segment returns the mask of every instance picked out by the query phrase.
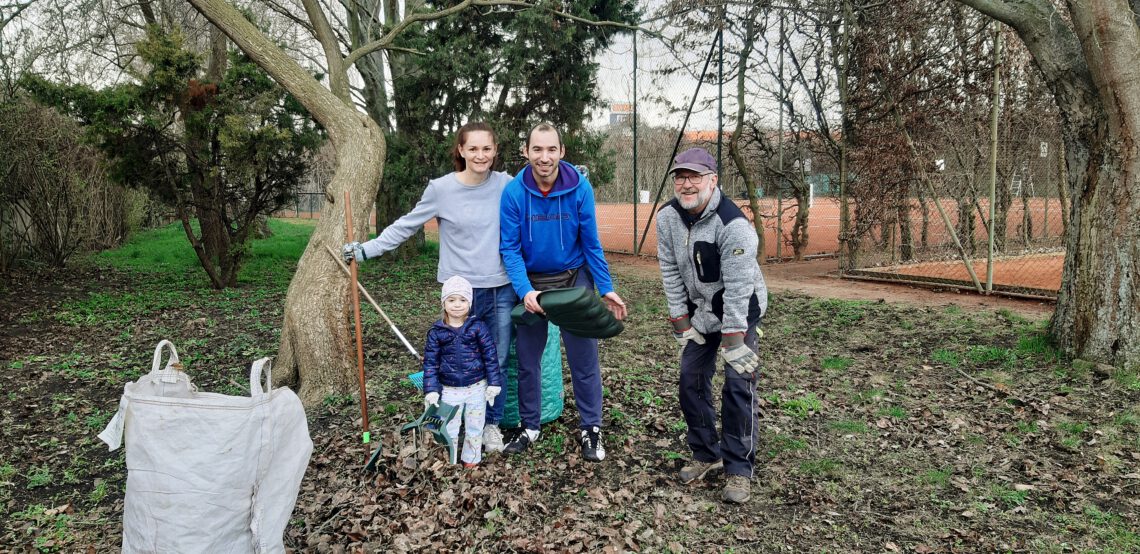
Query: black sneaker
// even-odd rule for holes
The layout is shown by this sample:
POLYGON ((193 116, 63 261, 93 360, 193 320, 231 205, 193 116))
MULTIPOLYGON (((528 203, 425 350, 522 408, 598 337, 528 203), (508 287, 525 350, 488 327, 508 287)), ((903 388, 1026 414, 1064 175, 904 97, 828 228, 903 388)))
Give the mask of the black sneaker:
POLYGON ((605 449, 601 441, 600 428, 596 426, 586 429, 581 430, 580 442, 582 450, 582 455, 585 460, 593 462, 601 462, 605 457, 605 449))
POLYGON ((521 432, 514 438, 503 448, 503 452, 507 454, 513 454, 520 453, 528 449, 534 439, 532 439, 526 430, 521 432))

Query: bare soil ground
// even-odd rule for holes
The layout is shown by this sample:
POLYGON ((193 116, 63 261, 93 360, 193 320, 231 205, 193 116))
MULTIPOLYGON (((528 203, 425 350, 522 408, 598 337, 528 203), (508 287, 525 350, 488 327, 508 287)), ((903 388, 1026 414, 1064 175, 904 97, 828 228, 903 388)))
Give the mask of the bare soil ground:
MULTIPOLYGON (((315 448, 285 540, 297 552, 1061 552, 1140 552, 1140 381, 1134 373, 1074 363, 1055 354, 1041 333, 1050 305, 960 294, 949 297, 893 285, 864 285, 817 275, 806 266, 766 268, 774 292, 762 342, 763 374, 759 388, 760 440, 751 503, 737 507, 719 501, 722 474, 685 487, 675 476, 688 454, 677 396, 676 346, 663 325, 665 310, 653 264, 614 258, 614 270, 631 312, 624 334, 602 342, 607 458, 601 465, 582 462, 575 440, 576 414, 568 382, 566 410, 531 451, 517 457, 491 456, 475 471, 446 465, 438 448, 424 461, 403 454, 394 428, 418 415, 422 400, 404 377, 417 366, 375 314, 367 315, 365 338, 372 420, 385 448, 378 474, 363 475, 357 403, 352 395, 331 396, 308 412, 315 448)), ((209 291, 194 274, 127 272, 89 265, 60 275, 21 275, 2 285, 0 302, 0 551, 110 552, 118 549, 126 468, 122 450, 111 453, 95 437, 116 409, 123 385, 148 369, 153 347, 161 337, 174 340, 201 390, 237 394, 247 391, 248 363, 276 351, 289 262, 277 274, 230 291, 209 291)), ((424 256, 406 263, 366 265, 362 280, 414 343, 421 343, 438 310, 433 258, 424 256)))

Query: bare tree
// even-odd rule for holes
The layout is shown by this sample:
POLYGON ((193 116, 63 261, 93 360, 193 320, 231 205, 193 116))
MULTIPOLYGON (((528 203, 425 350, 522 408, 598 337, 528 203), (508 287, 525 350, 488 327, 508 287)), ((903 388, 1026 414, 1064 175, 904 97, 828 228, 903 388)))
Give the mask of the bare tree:
MULTIPOLYGON (((190 0, 191 4, 303 104, 315 119, 326 129, 336 154, 336 172, 327 187, 320 218, 287 292, 275 380, 295 387, 305 404, 319 403, 327 394, 351 390, 353 383, 351 340, 347 330, 347 280, 325 250, 329 246, 337 247, 344 242, 346 222, 343 202, 346 194, 350 198, 355 237, 364 235, 384 166, 386 143, 381 125, 355 107, 350 90, 348 69, 365 56, 391 46, 394 39, 410 25, 447 16, 475 6, 510 5, 529 9, 533 5, 515 0, 465 0, 443 10, 410 14, 389 28, 384 35, 344 54, 340 50, 338 40, 326 13, 316 0, 303 0, 308 22, 321 46, 328 71, 328 89, 247 20, 227 0, 190 0)), ((571 20, 582 20, 566 14, 571 20)))
POLYGON ((1140 8, 1134 0, 1067 0, 1060 6, 1051 0, 958 0, 1014 28, 1025 43, 1055 99, 1063 119, 1062 129, 1071 202, 1070 222, 1065 240, 1066 256, 1057 308, 1052 320, 1051 335, 1066 353, 1099 362, 1135 367, 1140 361, 1140 288, 1136 281, 1140 271, 1140 143, 1135 139, 1140 132, 1140 66, 1134 62, 1140 50, 1140 8))

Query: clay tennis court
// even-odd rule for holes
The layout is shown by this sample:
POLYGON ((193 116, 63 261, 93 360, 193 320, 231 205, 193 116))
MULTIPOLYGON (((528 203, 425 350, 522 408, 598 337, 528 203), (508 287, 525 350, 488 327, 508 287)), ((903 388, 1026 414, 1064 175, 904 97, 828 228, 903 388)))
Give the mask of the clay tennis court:
MULTIPOLYGON (((596 208, 599 230, 604 248, 617 251, 633 252, 634 222, 639 243, 647 221, 652 214, 653 204, 599 203, 596 208)), ((806 256, 837 253, 838 249, 840 210, 838 199, 833 197, 815 197, 809 210, 808 223, 809 229, 806 256)), ((1060 222, 1060 205, 1056 199, 1033 198, 1027 204, 1030 225, 1034 241, 1059 240, 1062 229, 1060 222)), ((932 245, 953 244, 933 202, 927 202, 927 234, 932 245)), ((1015 200, 1008 211, 1006 235, 1010 241, 1020 240, 1025 211, 1020 200, 1015 200)), ((777 247, 775 218, 765 220, 765 237, 766 255, 775 258, 777 247)), ((781 225, 782 233, 787 237, 795 222, 794 203, 785 200, 781 225)), ((921 225, 921 208, 917 201, 912 201, 911 227, 917 241, 921 225)), ((651 222, 641 253, 656 255, 656 236, 654 227, 651 222)), ((953 226, 958 225, 957 202, 952 199, 942 199, 941 203, 953 226)), ((975 211, 975 242, 986 242, 986 227, 975 211)), ((777 210, 777 201, 772 198, 763 198, 760 202, 761 213, 774 214, 777 210)), ((752 213, 746 200, 735 201, 750 218, 752 213)), ((791 256, 791 248, 786 239, 780 250, 783 256, 791 256)), ((977 207, 988 216, 988 201, 978 200, 977 207)))
MULTIPOLYGON (((993 273, 993 290, 1000 292, 1054 298, 1060 287, 1064 258, 1063 252, 1010 257, 995 258, 993 273)), ((975 288, 964 263, 960 260, 953 261, 930 262, 875 268, 866 268, 849 272, 849 276, 882 279, 919 284, 940 284, 975 288)), ((984 288, 986 280, 986 259, 974 260, 972 264, 976 276, 984 288)))
MULTIPOLYGON (((994 258, 994 291, 1052 297, 1060 287, 1064 253, 1056 248, 1062 231, 1060 203, 1054 199, 1033 198, 1024 204, 1019 199, 1013 202, 1007 216, 1006 243, 1016 246, 1026 228, 1031 230, 1034 242, 1052 246, 1053 252, 994 258)), ((639 253, 656 256, 656 235, 653 221, 649 224, 646 238, 641 242, 654 205, 648 204, 599 203, 597 207, 598 228, 603 246, 608 250, 633 253, 635 240, 642 245, 639 253)), ((863 268, 852 273, 856 276, 926 284, 967 285, 972 288, 973 282, 963 262, 955 256, 953 260, 863 268)), ((808 243, 804 256, 835 254, 838 250, 840 208, 837 198, 814 198, 810 209, 808 243)), ((952 240, 934 203, 928 201, 926 231, 931 248, 952 248, 952 240)), ((765 251, 768 257, 790 257, 793 249, 787 242, 777 247, 776 221, 769 219, 765 226, 765 251)), ((975 208, 975 244, 984 245, 987 239, 985 224, 977 212, 988 214, 988 202, 980 199, 975 208)), ((942 198, 941 203, 953 227, 958 225, 957 201, 942 198)), ((911 225, 916 240, 920 233, 921 209, 916 200, 911 211, 911 225)), ((973 259, 973 269, 984 287, 986 278, 986 259, 973 259)), ((782 233, 786 238, 794 222, 794 210, 786 210, 782 219, 782 233)), ((761 201, 761 213, 776 213, 776 200, 766 198, 761 201)), ((746 201, 736 201, 747 215, 752 216, 746 201)))
MULTIPOLYGON (((1062 230, 1060 205, 1057 199, 1031 198, 1025 204, 1014 198, 1007 216, 1006 242, 1014 247, 1020 246, 1027 228, 1034 244, 1049 252, 997 257, 994 263, 994 291, 1050 297, 1059 290, 1064 253, 1059 247, 1062 230)), ((926 204, 926 222, 927 250, 939 250, 943 260, 902 265, 887 251, 873 247, 869 239, 860 257, 873 267, 863 267, 851 273, 856 277, 916 283, 974 287, 964 264, 957 256, 952 240, 933 202, 929 200, 926 204)), ((597 224, 602 245, 607 251, 629 253, 635 252, 635 240, 643 255, 655 256, 657 244, 652 204, 598 203, 596 207, 597 224)), ((838 253, 840 209, 838 199, 833 197, 815 197, 810 208, 808 242, 803 254, 808 257, 838 253)), ((788 240, 795 218, 794 202, 785 200, 780 232, 785 238, 783 244, 777 244, 777 226, 774 217, 765 220, 765 253, 770 258, 791 258, 793 251, 788 240)), ((974 243, 984 252, 987 230, 980 213, 988 216, 988 201, 979 199, 972 213, 975 219, 974 243)), ((914 199, 910 215, 913 240, 918 241, 921 234, 922 206, 914 199)), ((958 225, 958 203, 952 199, 940 199, 942 206, 954 228, 958 225)), ((973 261, 974 271, 984 286, 986 271, 986 258, 982 255, 973 261)), ((774 214, 777 210, 777 200, 765 197, 760 203, 761 213, 774 214)), ((319 213, 299 213, 286 211, 280 214, 286 217, 319 217, 319 213)), ((752 217, 747 201, 736 200, 745 214, 752 217)), ((436 222, 431 221, 424 228, 433 235, 437 232, 436 222)), ((881 236, 881 229, 873 229, 871 236, 881 236)))

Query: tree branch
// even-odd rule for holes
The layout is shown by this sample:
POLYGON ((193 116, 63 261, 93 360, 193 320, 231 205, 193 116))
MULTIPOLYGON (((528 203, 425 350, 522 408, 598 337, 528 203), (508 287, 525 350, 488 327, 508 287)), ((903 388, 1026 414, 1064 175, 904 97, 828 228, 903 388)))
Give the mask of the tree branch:
POLYGON ((340 51, 339 42, 322 8, 316 0, 302 0, 303 4, 313 28, 316 37, 322 46, 325 54, 329 77, 331 92, 346 103, 351 102, 346 71, 343 70, 351 65, 345 63, 340 51))
POLYGON ((22 12, 36 2, 38 0, 27 0, 24 2, 17 2, 13 5, 2 6, 3 10, 2 15, 0 15, 0 30, 2 30, 11 22, 19 16, 21 12, 22 12), (9 9, 14 10, 10 13, 7 13, 9 9))
POLYGON ((637 31, 654 36, 660 36, 657 32, 632 25, 610 21, 599 21, 583 18, 558 10, 554 10, 519 0, 466 0, 449 8, 429 13, 417 13, 406 16, 402 21, 381 38, 364 45, 350 53, 344 60, 346 67, 350 67, 360 58, 377 50, 390 48, 393 41, 407 27, 415 23, 440 19, 460 12, 470 7, 486 7, 505 6, 518 7, 526 9, 542 9, 560 17, 581 23, 597 26, 608 27, 614 27, 631 31, 637 31))

